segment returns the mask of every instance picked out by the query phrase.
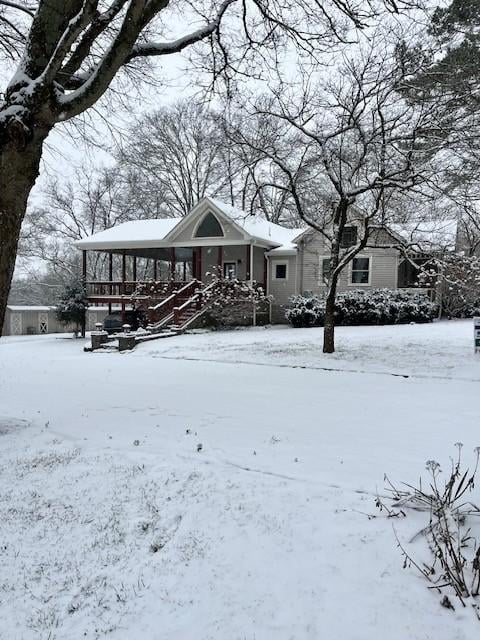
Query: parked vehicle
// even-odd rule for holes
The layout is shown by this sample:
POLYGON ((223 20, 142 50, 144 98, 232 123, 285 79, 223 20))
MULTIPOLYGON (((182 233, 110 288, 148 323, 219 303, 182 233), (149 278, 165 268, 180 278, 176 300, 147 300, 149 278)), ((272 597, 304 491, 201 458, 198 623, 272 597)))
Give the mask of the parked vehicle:
POLYGON ((103 327, 109 334, 114 333, 123 332, 123 324, 129 324, 133 332, 145 324, 145 314, 138 310, 126 310, 125 312, 117 311, 106 316, 103 323, 103 327))

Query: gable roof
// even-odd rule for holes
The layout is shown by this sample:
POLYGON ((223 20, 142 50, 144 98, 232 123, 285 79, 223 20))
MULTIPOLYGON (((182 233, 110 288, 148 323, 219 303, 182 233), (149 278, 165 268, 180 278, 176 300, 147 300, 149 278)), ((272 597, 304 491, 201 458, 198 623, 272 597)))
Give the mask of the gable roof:
MULTIPOLYGON (((175 244, 174 238, 193 218, 202 215, 205 209, 212 208, 214 213, 225 218, 245 236, 245 243, 252 241, 272 248, 286 246, 294 249, 293 240, 305 230, 299 229, 290 229, 268 221, 258 216, 253 216, 213 198, 205 197, 183 218, 167 218, 130 221, 113 227, 76 242, 76 246, 80 249, 101 250, 111 249, 156 248, 171 246, 175 244)), ((196 245, 208 244, 208 239, 195 238, 196 245)), ((214 238, 217 243, 221 242, 221 238, 214 238)))
POLYGON ((259 216, 252 215, 230 205, 224 203, 214 198, 207 197, 207 200, 234 222, 248 235, 257 240, 281 247, 288 245, 293 248, 293 242, 295 238, 303 233, 306 229, 296 228, 292 229, 269 221, 259 216))

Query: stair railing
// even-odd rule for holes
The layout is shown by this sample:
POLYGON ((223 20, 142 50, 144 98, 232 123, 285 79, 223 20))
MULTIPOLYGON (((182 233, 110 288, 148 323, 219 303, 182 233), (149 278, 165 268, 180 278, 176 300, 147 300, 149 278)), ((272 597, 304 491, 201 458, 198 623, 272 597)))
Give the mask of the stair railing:
POLYGON ((175 311, 176 306, 180 300, 189 295, 190 288, 194 291, 201 283, 197 280, 192 280, 156 305, 149 307, 148 311, 149 321, 153 323, 160 321, 175 311))
POLYGON ((208 300, 210 295, 216 287, 218 283, 215 281, 196 293, 179 306, 174 306, 173 311, 174 316, 173 319, 175 325, 179 325, 182 313, 187 309, 192 308, 196 311, 200 311, 208 300))

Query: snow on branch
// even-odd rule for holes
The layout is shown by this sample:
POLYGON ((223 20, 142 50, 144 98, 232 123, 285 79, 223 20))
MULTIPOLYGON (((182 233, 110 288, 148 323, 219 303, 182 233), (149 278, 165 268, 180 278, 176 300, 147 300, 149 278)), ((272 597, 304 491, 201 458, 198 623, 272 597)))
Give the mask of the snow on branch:
POLYGON ((158 56, 181 52, 185 48, 204 39, 218 29, 220 22, 227 8, 237 0, 226 0, 221 6, 215 19, 211 21, 204 26, 193 32, 170 42, 149 42, 138 44, 133 47, 132 52, 128 57, 126 61, 127 62, 136 57, 145 56, 158 56))

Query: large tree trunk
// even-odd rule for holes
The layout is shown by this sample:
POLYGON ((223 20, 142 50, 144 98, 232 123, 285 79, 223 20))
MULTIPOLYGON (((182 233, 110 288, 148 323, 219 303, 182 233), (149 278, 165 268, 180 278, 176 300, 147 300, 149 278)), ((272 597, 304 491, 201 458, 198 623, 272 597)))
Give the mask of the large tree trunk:
POLYGON ((334 353, 335 349, 335 320, 334 316, 337 284, 336 282, 331 284, 326 300, 324 325, 323 344, 323 353, 334 353))
POLYGON ((22 138, 23 133, 20 129, 17 136, 14 129, 0 131, 0 337, 2 332, 7 302, 16 260, 18 242, 29 195, 39 174, 39 167, 44 141, 50 130, 49 126, 33 126, 33 134, 26 140, 22 138))

